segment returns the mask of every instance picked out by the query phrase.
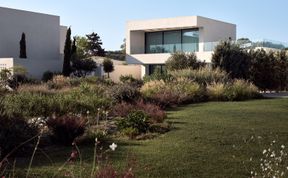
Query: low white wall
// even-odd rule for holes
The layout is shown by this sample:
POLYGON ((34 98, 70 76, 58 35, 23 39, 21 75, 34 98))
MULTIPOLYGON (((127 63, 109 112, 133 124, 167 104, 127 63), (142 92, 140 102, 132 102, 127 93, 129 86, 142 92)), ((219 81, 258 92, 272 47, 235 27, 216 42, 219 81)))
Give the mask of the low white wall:
POLYGON ((0 70, 4 69, 6 69, 4 68, 9 69, 13 67, 14 59, 12 58, 0 58, 0 70))
POLYGON ((137 79, 141 79, 141 66, 139 65, 115 65, 114 67, 114 71, 111 73, 109 75, 112 81, 117 82, 121 81, 119 79, 121 75, 131 75, 135 78, 137 79))

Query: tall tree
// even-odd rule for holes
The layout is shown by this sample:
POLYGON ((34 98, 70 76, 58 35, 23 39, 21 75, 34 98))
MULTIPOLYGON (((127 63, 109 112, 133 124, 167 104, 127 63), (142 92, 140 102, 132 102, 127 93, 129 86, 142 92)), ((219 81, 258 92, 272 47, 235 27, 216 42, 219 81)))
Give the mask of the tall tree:
POLYGON ((77 50, 76 41, 76 36, 75 38, 74 36, 72 45, 71 50, 71 55, 76 54, 77 50))
POLYGON ((99 35, 98 34, 93 32, 94 33, 86 35, 87 39, 88 50, 88 54, 91 56, 105 56, 105 51, 102 47, 103 44, 101 40, 99 35))
POLYGON ((65 76, 69 76, 71 72, 71 63, 70 65, 71 57, 71 50, 72 52, 71 45, 72 41, 71 40, 71 28, 69 27, 66 34, 66 37, 64 49, 64 59, 63 63, 62 74, 65 76))
POLYGON ((107 58, 105 58, 103 62, 103 65, 104 73, 105 71, 108 75, 108 79, 109 77, 109 73, 113 72, 114 71, 114 67, 113 62, 111 59, 107 58))
POLYGON ((77 55, 79 59, 83 59, 88 57, 88 42, 86 37, 78 36, 74 37, 76 38, 77 55))
POLYGON ((240 47, 239 45, 235 44, 230 41, 226 41, 221 43, 215 48, 214 53, 212 56, 212 67, 215 68, 219 67, 220 68, 224 70, 228 73, 229 73, 232 78, 240 78, 245 79, 249 78, 249 72, 250 60, 249 56, 245 50, 241 48, 240 47))
POLYGON ((21 38, 20 43, 19 41, 20 45, 20 53, 19 57, 22 58, 27 58, 26 49, 26 41, 25 34, 23 31, 21 38))
POLYGON ((278 82, 277 77, 278 79, 278 72, 276 68, 276 60, 273 54, 274 53, 267 53, 262 49, 260 50, 251 50, 249 53, 251 57, 250 76, 250 80, 260 89, 265 91, 268 90, 273 90, 277 88, 278 82))

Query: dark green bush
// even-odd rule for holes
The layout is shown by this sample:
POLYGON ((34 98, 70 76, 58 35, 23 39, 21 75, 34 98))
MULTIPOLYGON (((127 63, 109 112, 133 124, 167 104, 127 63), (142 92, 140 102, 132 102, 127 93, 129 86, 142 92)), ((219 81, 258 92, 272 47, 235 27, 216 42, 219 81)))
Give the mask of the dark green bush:
POLYGON ((149 129, 148 119, 144 112, 142 111, 133 111, 129 113, 128 116, 123 119, 120 120, 117 124, 118 128, 121 130, 129 128, 132 128, 137 129, 137 133, 146 133, 149 129))
POLYGON ((186 69, 197 69, 205 64, 197 60, 197 58, 195 54, 196 53, 189 53, 179 52, 175 52, 177 53, 173 53, 166 62, 165 65, 167 69, 167 70, 172 71, 186 69))
POLYGON ((42 81, 47 82, 53 79, 54 73, 50 71, 45 71, 47 72, 44 72, 42 77, 42 81))
POLYGON ((72 115, 65 115, 65 116, 53 118, 49 118, 47 121, 47 125, 49 129, 51 129, 53 135, 52 137, 55 142, 66 146, 70 146, 72 144, 76 137, 83 135, 85 130, 87 120, 84 118, 72 115))
MULTIPOLYGON (((23 119, 19 117, 11 117, 11 118, 0 114, 0 160, 6 155, 12 151, 15 148, 21 144, 35 136, 39 133, 37 128, 30 125, 23 119)), ((20 154, 29 152, 33 150, 33 143, 37 140, 35 139, 30 142, 26 144, 25 144, 17 149, 15 153, 16 153, 20 154)))

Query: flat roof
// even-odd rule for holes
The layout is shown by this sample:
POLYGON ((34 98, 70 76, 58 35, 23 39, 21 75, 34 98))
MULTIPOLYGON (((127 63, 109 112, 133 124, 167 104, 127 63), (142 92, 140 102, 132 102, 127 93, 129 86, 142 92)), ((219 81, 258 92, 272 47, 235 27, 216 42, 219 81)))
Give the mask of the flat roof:
POLYGON ((55 15, 42 13, 38 12, 30 11, 26 10, 16 9, 5 7, 0 7, 0 9, 4 9, 13 11, 17 11, 27 13, 31 13, 39 15, 43 15, 55 17, 61 18, 59 17, 61 16, 55 15))
POLYGON ((155 19, 155 21, 160 20, 172 20, 184 18, 201 18, 205 19, 219 22, 228 24, 233 25, 237 25, 233 23, 232 23, 219 20, 210 18, 197 15, 193 15, 195 16, 179 16, 173 17, 163 18, 147 19, 142 19, 136 20, 138 19, 132 20, 128 20, 127 23, 136 22, 154 21, 155 19))

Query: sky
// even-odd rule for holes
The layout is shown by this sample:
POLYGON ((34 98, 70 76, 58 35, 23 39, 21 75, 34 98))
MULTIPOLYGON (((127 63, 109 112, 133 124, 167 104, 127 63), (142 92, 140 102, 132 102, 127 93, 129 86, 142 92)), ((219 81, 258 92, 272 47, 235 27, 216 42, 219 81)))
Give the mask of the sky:
POLYGON ((288 0, 282 0, 231 0, 145 0, 71 0, 0 0, 0 7, 5 7, 19 9, 56 15, 60 16, 60 25, 71 26, 73 36, 78 35, 83 36, 90 33, 95 32, 99 34, 103 42, 103 47, 107 50, 119 50, 125 36, 125 25, 128 20, 162 18, 198 15, 228 22, 233 23, 237 25, 237 38, 246 37, 252 39, 267 39, 284 42, 288 42, 288 0))

